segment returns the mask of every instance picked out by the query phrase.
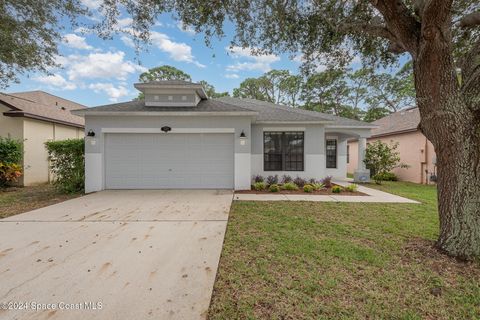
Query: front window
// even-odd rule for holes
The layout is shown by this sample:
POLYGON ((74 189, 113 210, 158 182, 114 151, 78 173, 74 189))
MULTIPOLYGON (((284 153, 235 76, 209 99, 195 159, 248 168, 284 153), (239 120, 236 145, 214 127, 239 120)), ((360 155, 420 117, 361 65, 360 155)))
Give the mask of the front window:
POLYGON ((326 142, 326 168, 337 168, 337 140, 335 139, 327 139, 326 142))
POLYGON ((304 171, 304 132, 295 132, 264 132, 264 171, 304 171))

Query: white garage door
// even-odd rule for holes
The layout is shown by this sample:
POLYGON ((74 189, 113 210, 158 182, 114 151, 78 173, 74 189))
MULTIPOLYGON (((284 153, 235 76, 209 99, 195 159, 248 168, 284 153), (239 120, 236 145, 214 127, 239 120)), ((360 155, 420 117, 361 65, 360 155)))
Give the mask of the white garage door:
POLYGON ((106 134, 105 145, 106 189, 165 189, 224 188, 233 189, 234 171, 234 134, 217 133, 191 134, 127 134, 106 134))

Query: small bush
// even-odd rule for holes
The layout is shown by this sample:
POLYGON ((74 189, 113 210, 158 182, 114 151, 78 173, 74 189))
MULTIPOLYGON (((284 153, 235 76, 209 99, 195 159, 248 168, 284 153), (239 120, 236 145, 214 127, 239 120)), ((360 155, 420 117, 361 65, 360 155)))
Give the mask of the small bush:
POLYGON ((332 192, 335 193, 340 193, 342 191, 342 187, 337 185, 336 185, 332 187, 332 192))
POLYGON ((317 191, 325 188, 325 186, 323 184, 319 183, 316 183, 312 184, 312 185, 315 191, 317 191))
POLYGON ((308 181, 309 184, 314 185, 314 184, 318 183, 316 179, 314 178, 310 178, 308 181))
POLYGON ((373 176, 373 180, 376 181, 398 181, 398 179, 396 175, 394 173, 390 172, 384 172, 386 173, 377 174, 373 176))
POLYGON ((22 175, 22 168, 19 164, 11 163, 4 163, 0 162, 0 187, 5 187, 12 183, 18 182, 18 178, 22 175))
POLYGON ((331 183, 332 177, 333 176, 326 176, 323 180, 322 178, 322 182, 326 188, 331 188, 332 186, 332 181, 331 183))
POLYGON ((356 192, 358 188, 358 185, 354 184, 349 184, 351 185, 347 185, 344 189, 349 192, 356 192))
POLYGON ((307 193, 311 193, 315 190, 313 186, 309 184, 305 184, 303 187, 303 191, 307 193))
POLYGON ((257 175, 253 176, 253 182, 256 183, 260 182, 264 182, 264 177, 260 175, 257 175))
POLYGON ((305 179, 302 178, 297 176, 293 181, 297 186, 301 188, 302 187, 307 183, 305 179))
POLYGON ((18 181, 18 179, 22 174, 22 166, 21 166, 23 155, 23 143, 19 140, 8 138, 0 137, 0 187, 5 187, 9 185, 18 181))
POLYGON ((288 182, 284 184, 283 185, 283 189, 288 190, 298 190, 298 186, 294 183, 292 182, 288 182))
POLYGON ((288 175, 283 175, 281 181, 283 184, 288 183, 293 181, 292 177, 288 175))
POLYGON ((14 139, 0 137, 0 162, 10 164, 21 164, 23 156, 23 145, 22 141, 14 139))
POLYGON ((271 184, 269 187, 269 191, 272 192, 278 192, 280 191, 280 187, 276 184, 271 184))
POLYGON ((277 183, 279 182, 278 175, 272 176, 274 175, 271 175, 266 178, 266 183, 269 185, 279 184, 277 183))
POLYGON ((72 193, 84 191, 84 139, 69 139, 67 140, 46 142, 45 144, 51 164, 51 170, 53 173, 55 178, 54 185, 61 191, 65 193, 72 193))
POLYGON ((259 191, 265 190, 266 189, 266 185, 265 182, 255 182, 253 185, 254 190, 259 191))

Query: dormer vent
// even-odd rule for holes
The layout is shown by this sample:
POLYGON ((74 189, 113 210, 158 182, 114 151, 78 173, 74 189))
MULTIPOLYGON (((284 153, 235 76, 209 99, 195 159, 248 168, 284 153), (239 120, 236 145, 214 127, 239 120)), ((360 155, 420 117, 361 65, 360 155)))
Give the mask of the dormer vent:
POLYGON ((146 83, 138 83, 134 86, 143 93, 145 98, 145 106, 160 107, 192 107, 197 106, 200 101, 208 98, 202 85, 200 84, 185 81, 175 80, 167 80, 163 81, 154 81, 146 83))

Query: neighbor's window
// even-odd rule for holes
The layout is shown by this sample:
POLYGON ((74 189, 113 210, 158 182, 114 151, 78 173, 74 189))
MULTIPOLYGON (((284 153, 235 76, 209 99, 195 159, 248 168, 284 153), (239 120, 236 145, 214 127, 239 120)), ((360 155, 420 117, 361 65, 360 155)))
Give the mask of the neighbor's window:
POLYGON ((264 171, 304 171, 304 132, 264 132, 264 171))
POLYGON ((350 160, 349 162, 350 158, 349 160, 350 156, 350 149, 349 151, 350 147, 351 146, 347 145, 347 164, 349 164, 350 160))
POLYGON ((326 168, 337 168, 337 140, 335 139, 327 139, 326 142, 326 168))

